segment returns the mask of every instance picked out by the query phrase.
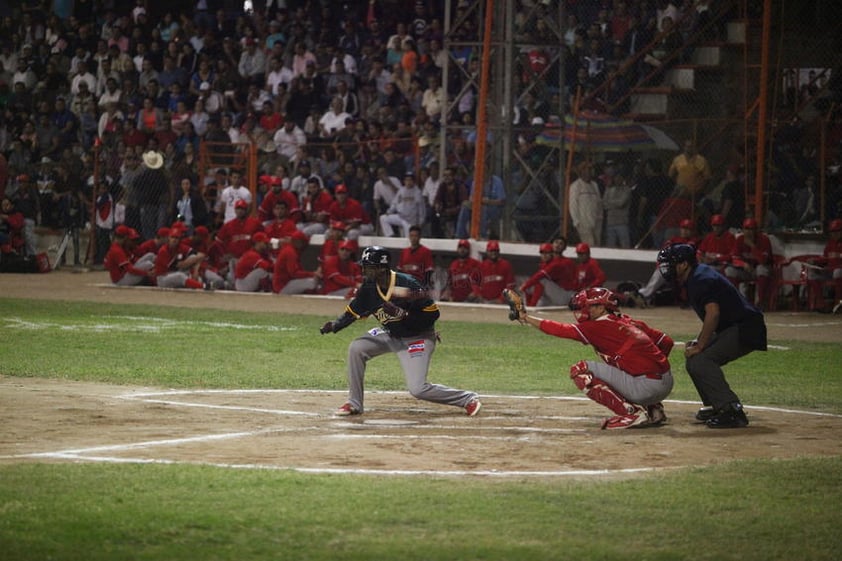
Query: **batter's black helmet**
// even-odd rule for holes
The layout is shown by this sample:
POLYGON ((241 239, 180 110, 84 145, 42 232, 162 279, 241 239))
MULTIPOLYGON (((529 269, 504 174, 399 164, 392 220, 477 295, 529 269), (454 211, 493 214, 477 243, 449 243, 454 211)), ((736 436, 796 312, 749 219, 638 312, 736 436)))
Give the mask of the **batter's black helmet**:
POLYGON ((696 248, 693 244, 679 243, 675 243, 667 246, 661 249, 657 257, 658 267, 663 277, 669 281, 675 280, 675 268, 677 264, 685 262, 694 267, 697 263, 696 248))
POLYGON ((379 246, 372 246, 364 248, 360 260, 360 266, 391 267, 391 257, 389 252, 386 248, 379 246))

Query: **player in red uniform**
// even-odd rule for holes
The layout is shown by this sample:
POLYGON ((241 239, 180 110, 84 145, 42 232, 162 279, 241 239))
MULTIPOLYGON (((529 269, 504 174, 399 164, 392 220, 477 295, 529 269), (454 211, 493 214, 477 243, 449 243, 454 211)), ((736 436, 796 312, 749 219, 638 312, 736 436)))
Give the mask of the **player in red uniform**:
POLYGON ((202 281, 198 279, 198 267, 204 258, 204 254, 195 252, 183 238, 185 231, 179 228, 171 227, 167 244, 161 247, 156 258, 154 271, 157 286, 164 288, 184 288, 201 289, 206 287, 202 281))
POLYGON ((281 247, 276 259, 273 272, 273 292, 284 294, 298 294, 315 291, 321 276, 321 267, 314 271, 309 271, 304 268, 301 262, 301 254, 309 241, 309 236, 297 230, 291 237, 291 242, 281 247))
POLYGON ((552 244, 546 243, 539 246, 540 262, 538 271, 520 286, 520 290, 527 295, 527 305, 531 306, 548 305, 567 305, 576 287, 577 280, 575 264, 571 259, 557 255, 552 244))
POLYGON ((322 293, 328 295, 350 297, 362 281, 362 270, 359 264, 353 260, 356 243, 349 240, 344 240, 339 243, 339 254, 326 258, 322 266, 323 272, 323 283, 322 293))
POLYGON ((730 260, 734 253, 736 239, 725 227, 724 217, 719 214, 714 214, 709 221, 713 231, 707 234, 702 240, 698 248, 700 255, 700 261, 717 269, 720 273, 724 273, 725 266, 730 260))
POLYGON ((252 237, 252 248, 245 252, 237 261, 234 277, 234 290, 245 292, 256 292, 270 289, 273 266, 268 253, 269 237, 263 232, 257 232, 252 237))
POLYGON ((283 179, 280 177, 267 175, 260 178, 261 182, 269 184, 270 188, 264 197, 258 209, 258 219, 265 224, 274 219, 274 206, 277 201, 285 201, 289 212, 299 207, 299 202, 295 194, 283 188, 283 179))
POLYGON ((140 236, 136 230, 123 225, 118 225, 114 232, 115 237, 104 258, 103 264, 110 276, 112 283, 121 286, 134 286, 144 284, 151 284, 152 274, 155 262, 154 257, 149 253, 141 260, 136 261, 132 252, 133 247, 140 236))
POLYGON ((736 237, 734 253, 730 262, 725 269, 725 276, 737 287, 742 280, 756 280, 755 304, 763 310, 769 301, 769 289, 773 255, 770 239, 765 233, 758 231, 758 222, 752 218, 746 218, 742 224, 743 233, 736 237))
POLYGON ((811 310, 821 310, 820 304, 822 288, 822 282, 833 279, 834 296, 835 304, 832 311, 838 314, 842 309, 842 219, 833 219, 828 226, 829 238, 823 250, 823 258, 815 260, 813 264, 821 266, 823 269, 812 269, 808 271, 809 302, 811 310))
POLYGON ((338 255, 339 245, 343 239, 346 229, 344 222, 332 220, 327 231, 325 233, 319 256, 319 261, 323 263, 328 257, 338 255))
POLYGON ((238 258, 252 247, 251 236, 255 233, 263 230, 263 225, 256 217, 248 216, 248 203, 242 199, 235 202, 235 209, 236 217, 223 224, 218 231, 216 237, 223 245, 227 254, 234 259, 238 258))
POLYGON ((623 429, 631 427, 660 425, 667 420, 661 401, 672 391, 673 379, 668 358, 674 342, 668 335, 626 315, 619 313, 616 295, 601 286, 577 292, 571 302, 578 323, 568 324, 524 314, 515 319, 533 326, 548 334, 593 346, 601 360, 580 361, 571 367, 570 376, 576 385, 586 396, 611 410, 616 415, 604 421, 602 429, 623 429))
POLYGON ((480 266, 480 281, 475 290, 475 296, 480 302, 503 303, 502 292, 504 288, 513 288, 515 280, 511 264, 507 259, 500 257, 500 249, 499 242, 491 239, 486 246, 486 255, 480 266))
POLYGON ((335 200, 333 201, 328 209, 329 216, 331 221, 339 221, 344 223, 346 228, 345 235, 349 240, 357 240, 360 235, 372 235, 374 232, 374 227, 368 214, 360 202, 349 195, 347 187, 343 184, 338 184, 334 189, 335 200))
POLYGON ((133 246, 132 251, 136 261, 147 255, 151 255, 153 260, 162 246, 167 243, 169 236, 169 227, 162 227, 157 230, 155 237, 133 246))
POLYGON ((461 238, 457 244, 457 256, 450 264, 448 268, 448 284, 444 289, 440 300, 445 301, 462 302, 474 299, 481 277, 481 263, 470 256, 470 241, 461 238))
POLYGON ((426 288, 432 288, 432 276, 434 271, 434 267, 432 251, 428 248, 420 243, 421 237, 421 227, 417 225, 413 225, 409 229, 408 237, 409 241, 409 246, 403 249, 400 254, 397 270, 412 275, 426 288))
POLYGON ((598 287, 605 283, 606 276, 599 265, 597 261, 590 256, 590 248, 588 244, 583 242, 576 245, 577 262, 576 269, 576 290, 582 290, 587 288, 598 287))

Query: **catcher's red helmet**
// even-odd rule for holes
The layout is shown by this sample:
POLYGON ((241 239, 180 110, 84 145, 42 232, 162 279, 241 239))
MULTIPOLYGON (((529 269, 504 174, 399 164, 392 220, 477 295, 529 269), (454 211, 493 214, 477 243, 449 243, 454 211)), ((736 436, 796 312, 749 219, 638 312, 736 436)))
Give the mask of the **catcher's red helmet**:
POLYGON ((590 312, 590 306, 602 305, 607 312, 614 312, 618 310, 618 301, 617 297, 611 290, 601 287, 594 287, 577 292, 573 297, 571 303, 574 310, 574 315, 579 322, 585 321, 591 319, 590 312))

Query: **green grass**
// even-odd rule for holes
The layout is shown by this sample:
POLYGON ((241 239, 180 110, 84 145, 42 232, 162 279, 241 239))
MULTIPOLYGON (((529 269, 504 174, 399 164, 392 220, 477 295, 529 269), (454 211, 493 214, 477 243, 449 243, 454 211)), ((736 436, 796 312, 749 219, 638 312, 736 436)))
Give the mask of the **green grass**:
MULTIPOLYGON (((429 559, 558 560, 830 560, 839 558, 838 528, 842 525, 842 461, 841 457, 734 462, 619 481, 466 479, 309 475, 280 471, 251 471, 189 466, 71 464, 0 464, 0 560, 50 559, 319 560, 429 559)), ((320 336, 317 328, 328 318, 160 307, 0 299, 0 370, 1 374, 178 388, 345 388, 344 362, 347 342, 374 323, 355 325, 336 335, 320 336)), ((515 325, 440 322, 444 342, 437 347, 430 380, 487 393, 578 395, 567 374, 570 364, 593 355, 590 348, 515 325)), ((729 380, 747 404, 780 406, 842 413, 842 382, 838 373, 839 344, 772 342, 791 349, 754 353, 726 367, 729 380)), ((369 363, 368 389, 404 389, 395 358, 390 356, 369 363)), ((697 400, 677 350, 672 359, 677 382, 672 398, 697 400)), ((671 334, 685 341, 698 326, 689 324, 687 333, 671 334)))

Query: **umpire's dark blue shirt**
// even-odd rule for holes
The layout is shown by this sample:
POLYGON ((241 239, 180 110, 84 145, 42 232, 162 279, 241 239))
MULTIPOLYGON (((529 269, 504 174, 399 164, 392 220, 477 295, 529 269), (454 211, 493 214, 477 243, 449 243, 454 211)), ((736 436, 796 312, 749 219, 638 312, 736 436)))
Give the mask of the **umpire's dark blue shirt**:
POLYGON ((766 329, 762 312, 748 301, 729 280, 712 267, 704 264, 698 264, 691 273, 686 285, 689 304, 694 310, 699 318, 704 322, 705 314, 705 306, 710 303, 718 303, 720 316, 715 332, 719 333, 735 325, 739 326, 740 341, 754 349, 766 350, 766 329))

